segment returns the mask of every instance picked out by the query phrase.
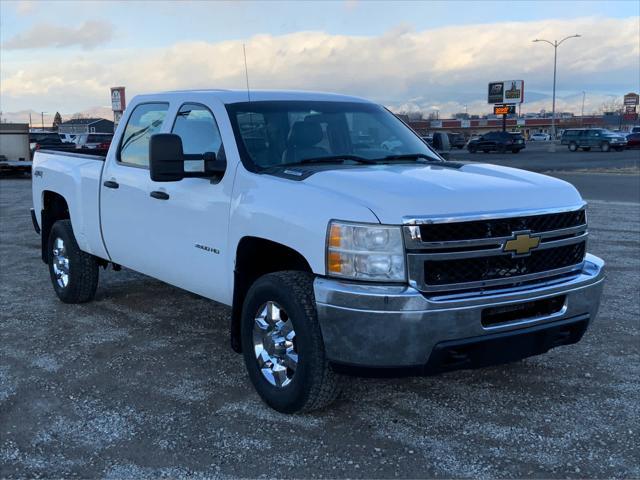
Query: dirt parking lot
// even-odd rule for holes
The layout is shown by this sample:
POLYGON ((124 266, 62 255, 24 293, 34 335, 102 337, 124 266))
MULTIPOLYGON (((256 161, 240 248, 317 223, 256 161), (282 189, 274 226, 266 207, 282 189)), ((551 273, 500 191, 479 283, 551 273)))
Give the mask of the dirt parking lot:
POLYGON ((65 305, 57 300, 50 285, 46 266, 39 260, 39 237, 34 233, 29 216, 31 186, 29 179, 2 179, 0 187, 0 477, 156 478, 161 477, 486 477, 586 478, 640 477, 638 446, 640 442, 639 348, 640 204, 595 201, 590 204, 590 250, 608 261, 608 277, 600 315, 579 344, 555 349, 547 354, 510 365, 425 378, 383 380, 351 379, 343 397, 328 410, 310 415, 284 416, 264 406, 248 382, 241 357, 230 351, 227 332, 229 309, 130 271, 102 271, 97 300, 87 305, 65 305))

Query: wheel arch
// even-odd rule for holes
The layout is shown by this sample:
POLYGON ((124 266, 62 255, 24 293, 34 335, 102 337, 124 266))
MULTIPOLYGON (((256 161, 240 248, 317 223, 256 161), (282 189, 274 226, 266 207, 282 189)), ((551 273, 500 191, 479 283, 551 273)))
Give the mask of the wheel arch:
POLYGON ((241 353, 240 331, 242 307, 247 291, 256 280, 263 275, 279 271, 292 270, 313 273, 311 266, 305 257, 295 249, 283 244, 265 238, 252 236, 246 236, 241 238, 237 245, 235 257, 234 280, 230 332, 231 347, 235 352, 241 353))
POLYGON ((41 230, 41 257, 44 264, 49 262, 48 247, 47 249, 49 235, 54 223, 59 220, 71 219, 68 203, 64 196, 56 192, 49 190, 44 190, 42 193, 41 230))

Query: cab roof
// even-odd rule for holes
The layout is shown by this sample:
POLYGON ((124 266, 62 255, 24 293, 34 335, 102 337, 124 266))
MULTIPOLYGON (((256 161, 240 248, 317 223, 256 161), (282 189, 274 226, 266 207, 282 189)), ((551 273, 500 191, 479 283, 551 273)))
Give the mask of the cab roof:
POLYGON ((139 95, 134 98, 148 100, 166 100, 170 98, 177 97, 183 98, 187 96, 197 100, 198 97, 205 98, 215 97, 223 103, 228 104, 246 102, 250 99, 252 101, 293 101, 297 100, 316 101, 325 101, 348 102, 372 103, 368 100, 358 97, 332 93, 288 90, 251 90, 248 95, 247 90, 201 89, 203 90, 181 90, 162 92, 151 94, 139 95))

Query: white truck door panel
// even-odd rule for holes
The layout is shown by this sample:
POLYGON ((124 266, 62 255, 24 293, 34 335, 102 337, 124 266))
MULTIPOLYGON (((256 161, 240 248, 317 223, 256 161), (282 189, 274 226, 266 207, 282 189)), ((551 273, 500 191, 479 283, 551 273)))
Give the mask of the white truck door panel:
MULTIPOLYGON (((187 178, 177 182, 155 182, 151 180, 148 168, 148 138, 138 141, 142 146, 140 152, 147 152, 138 167, 125 163, 129 155, 124 151, 119 163, 115 157, 109 159, 103 175, 102 198, 102 223, 105 242, 112 260, 117 263, 184 289, 218 301, 226 302, 230 295, 228 282, 219 281, 229 275, 225 248, 227 244, 230 192, 232 185, 230 171, 216 184, 205 178, 187 178), (106 188, 104 182, 117 182, 118 188, 106 188)), ((173 126, 176 108, 170 108, 163 123, 150 133, 170 132, 173 126)), ((183 139, 185 153, 193 153, 193 142, 185 135, 183 139)), ((200 122, 207 112, 213 117, 205 106, 206 113, 200 112, 195 130, 204 126, 200 122)), ((130 123, 139 120, 133 110, 130 123)), ((190 125, 182 125, 183 131, 191 131, 190 125)), ((138 128, 144 128, 144 122, 139 122, 138 128)), ((122 138, 127 138, 128 125, 122 138)), ((219 148, 221 143, 218 133, 217 142, 219 148)), ((182 114, 181 121, 190 116, 182 114)))

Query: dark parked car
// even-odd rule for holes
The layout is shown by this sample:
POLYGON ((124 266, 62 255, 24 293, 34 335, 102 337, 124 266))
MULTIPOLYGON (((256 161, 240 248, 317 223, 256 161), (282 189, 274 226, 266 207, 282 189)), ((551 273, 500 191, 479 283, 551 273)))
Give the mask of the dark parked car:
POLYGON ((580 149, 588 152, 592 148, 599 148, 602 152, 607 152, 613 149, 620 151, 624 149, 627 144, 627 139, 622 135, 603 129, 569 129, 564 131, 561 140, 561 145, 567 145, 569 150, 574 152, 580 149))
POLYGON ((456 147, 454 148, 462 149, 465 147, 466 143, 465 137, 462 134, 458 133, 448 133, 449 140, 451 147, 452 148, 456 147))
POLYGON ((34 152, 39 149, 69 151, 74 149, 75 145, 63 142, 60 136, 56 133, 33 133, 29 135, 31 157, 33 158, 34 152))
POLYGON ((636 133, 632 133, 626 136, 627 143, 627 148, 631 149, 632 148, 640 148, 640 132, 636 133))
POLYGON ((519 133, 500 131, 494 131, 483 135, 476 139, 470 140, 467 145, 467 148, 470 153, 474 153, 481 151, 488 153, 492 151, 504 152, 509 151, 516 153, 525 148, 525 144, 523 136, 519 133))

